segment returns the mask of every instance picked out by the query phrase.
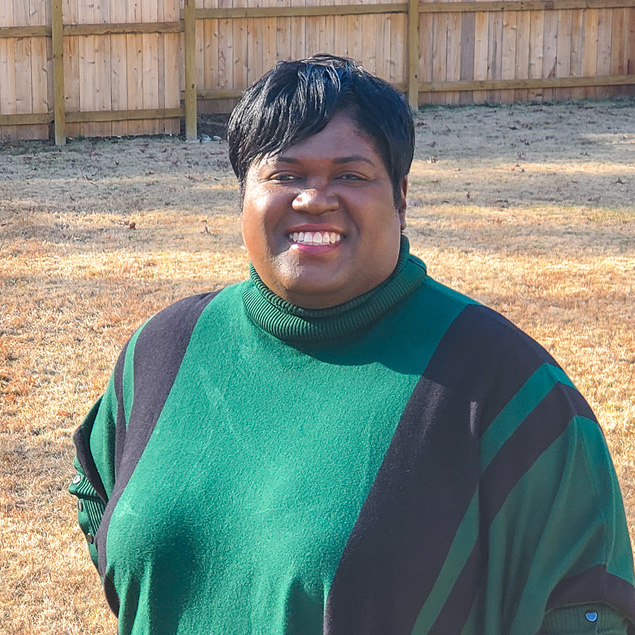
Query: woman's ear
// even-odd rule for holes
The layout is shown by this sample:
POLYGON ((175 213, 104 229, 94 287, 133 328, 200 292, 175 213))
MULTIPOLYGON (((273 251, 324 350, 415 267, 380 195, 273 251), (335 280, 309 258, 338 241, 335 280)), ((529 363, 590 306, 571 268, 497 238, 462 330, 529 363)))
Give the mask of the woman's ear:
POLYGON ((400 225, 401 231, 405 230, 406 226, 407 188, 408 190, 408 178, 407 176, 403 178, 400 188, 400 197, 399 204, 397 208, 398 213, 400 221, 400 225))

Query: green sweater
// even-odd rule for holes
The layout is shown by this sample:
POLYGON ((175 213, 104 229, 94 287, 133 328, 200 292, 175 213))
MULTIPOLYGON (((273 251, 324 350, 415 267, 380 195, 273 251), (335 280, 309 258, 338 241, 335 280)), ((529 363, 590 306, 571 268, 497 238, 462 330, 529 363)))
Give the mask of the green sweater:
POLYGON ((620 493, 604 439, 590 409, 551 356, 501 316, 431 280, 422 262, 408 254, 406 240, 393 277, 367 294, 333 309, 308 310, 290 305, 271 293, 252 270, 251 279, 213 294, 183 299, 148 321, 132 337, 121 354, 108 387, 75 434, 77 474, 70 489, 79 498, 79 520, 122 634, 349 635, 456 634, 626 633, 626 620, 635 621, 632 557, 620 493))

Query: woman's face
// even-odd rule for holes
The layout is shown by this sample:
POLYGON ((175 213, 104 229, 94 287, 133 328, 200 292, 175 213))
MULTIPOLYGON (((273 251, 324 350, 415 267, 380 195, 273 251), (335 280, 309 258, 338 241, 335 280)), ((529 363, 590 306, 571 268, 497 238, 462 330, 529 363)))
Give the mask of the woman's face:
POLYGON ((304 308, 327 308, 343 303, 372 289, 388 278, 396 266, 400 245, 400 232, 405 226, 405 203, 407 180, 402 181, 400 206, 395 206, 392 183, 382 160, 371 141, 358 131, 353 121, 345 113, 335 116, 323 130, 275 156, 266 157, 252 164, 246 177, 242 215, 243 240, 254 267, 265 284, 281 298, 304 308))

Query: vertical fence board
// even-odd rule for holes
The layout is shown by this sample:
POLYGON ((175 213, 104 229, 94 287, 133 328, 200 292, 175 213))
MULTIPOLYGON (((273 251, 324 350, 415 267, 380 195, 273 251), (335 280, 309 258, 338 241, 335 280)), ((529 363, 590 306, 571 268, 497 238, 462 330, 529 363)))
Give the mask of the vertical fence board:
MULTIPOLYGON (((80 36, 79 41, 79 84, 80 88, 79 99, 79 109, 81 112, 88 111, 93 111, 96 109, 95 98, 95 63, 94 59, 95 47, 95 36, 80 36)), ((82 123, 80 126, 80 136, 87 137, 94 137, 96 130, 96 123, 82 123)))
POLYGON ((291 60, 291 18, 284 18, 277 18, 276 23, 276 43, 277 59, 282 60, 291 60))
MULTIPOLYGON (((181 52, 180 48, 181 34, 177 33, 164 33, 163 38, 163 56, 164 64, 162 69, 164 90, 162 107, 171 109, 180 107, 181 100, 180 91, 180 79, 181 75, 180 68, 181 52)), ((176 22, 180 20, 179 0, 163 0, 163 20, 167 22, 176 22)), ((180 134, 180 119, 170 119, 163 122, 163 126, 165 134, 180 134)))
MULTIPOLYGON (((53 108, 52 57, 52 48, 51 41, 47 38, 31 38, 31 66, 32 88, 32 104, 34 113, 47 113, 53 108)), ((43 140, 49 138, 49 125, 44 124, 24 127, 28 129, 30 139, 39 139, 43 140)))
MULTIPOLYGON (((489 20, 487 13, 477 13, 475 16, 475 30, 474 53, 474 80, 487 80, 488 67, 488 54, 489 20)), ((486 101, 487 97, 487 91, 474 91, 473 96, 474 103, 482 103, 486 101)))
MULTIPOLYGON (((612 10, 604 9, 598 10, 598 44, 597 53, 596 72, 598 76, 609 76, 611 69, 612 37, 612 26, 613 14, 612 10)), ((596 97, 605 98, 615 93, 610 89, 599 87, 596 90, 596 97)))
MULTIPOLYGON (((53 111, 53 96, 54 92, 53 79, 53 69, 52 42, 50 38, 32 38, 32 51, 33 99, 34 111, 38 113, 44 113, 53 111)), ((40 25, 51 25, 51 11, 50 2, 42 0, 37 13, 39 17, 38 21, 40 25)), ((33 138, 42 139, 49 139, 49 124, 44 125, 31 127, 33 138)))
POLYGON ((408 101, 412 109, 418 107, 418 72, 419 50, 419 0, 409 0, 408 6, 407 23, 408 27, 407 40, 408 45, 407 60, 407 83, 408 101))
POLYGON ((377 44, 376 61, 377 75, 383 79, 387 79, 390 73, 389 68, 390 54, 391 24, 390 15, 386 15, 384 20, 376 20, 376 33, 375 37, 377 44))
MULTIPOLYGON (((64 71, 65 93, 65 112, 75 112, 79 111, 79 95, 80 91, 79 78, 79 36, 64 36, 64 71)), ((78 13, 77 0, 64 0, 63 9, 63 14, 64 24, 76 24, 78 21, 78 13)), ((67 137, 75 137, 80 135, 80 124, 72 123, 66 123, 66 130, 67 137)))
MULTIPOLYGON (((542 74, 542 78, 552 78, 556 76, 557 53, 558 27, 558 15, 556 11, 546 11, 544 15, 543 61, 542 74)), ((545 101, 549 101, 553 99, 555 92, 551 89, 543 89, 543 97, 545 101)))
MULTIPOLYGON (((432 58, 432 81, 437 82, 445 81, 446 71, 447 35, 447 13, 435 13, 433 16, 433 31, 432 35, 433 39, 432 58)), ((431 94, 431 103, 440 105, 445 104, 445 95, 437 92, 431 94)))
MULTIPOLYGON (((127 43, 125 35, 113 35, 110 37, 111 59, 111 100, 113 110, 129 110, 128 89, 127 64, 127 43)), ((116 136, 124 136, 129 134, 129 124, 125 121, 120 122, 112 122, 112 134, 116 136)))
MULTIPOLYGON (((16 106, 15 110, 17 114, 28 114, 33 112, 32 93, 32 86, 31 43, 30 38, 16 38, 14 49, 15 73, 18 80, 15 85, 15 92, 16 106)), ((16 138, 21 139, 26 139, 30 138, 30 131, 27 126, 18 126, 16 132, 16 138)))
MULTIPOLYGON (((475 12, 468 12, 461 15, 461 42, 460 65, 460 80, 469 81, 474 80, 474 63, 475 41, 475 12)), ((472 103, 473 99, 473 95, 471 91, 461 91, 459 94, 459 103, 464 104, 472 103)))
MULTIPOLYGON (((456 81, 460 80, 461 70, 461 14, 457 13, 450 13, 448 17, 447 41, 448 47, 446 59, 446 79, 449 81, 456 81)), ((460 97, 458 92, 447 93, 446 104, 458 104, 460 97)))
MULTIPOLYGON (((127 44, 125 35, 110 35, 111 63, 111 96, 112 108, 115 110, 128 110, 128 93, 127 66, 126 62, 127 54, 127 44)), ((126 19, 126 13, 125 4, 119 0, 111 0, 110 12, 112 21, 116 23, 125 23, 126 19)), ((112 122, 112 134, 116 136, 126 136, 129 132, 128 122, 112 122)))
MULTIPOLYGON (((517 17, 516 66, 515 79, 527 79, 529 76, 529 57, 531 22, 530 12, 523 11, 517 17)), ((528 91, 525 89, 515 89, 514 93, 516 101, 526 101, 528 97, 528 91)))
MULTIPOLYGON (((322 30, 320 36, 320 52, 333 53, 335 49, 335 42, 334 38, 335 26, 335 16, 326 16, 323 20, 322 30)), ((328 0, 320 0, 319 5, 326 6, 333 4, 328 0)))
MULTIPOLYGON (((165 61, 164 34, 160 32, 157 36, 157 49, 156 53, 157 57, 158 85, 158 109, 165 108, 165 61)), ((165 22, 165 4, 166 0, 155 0, 157 4, 157 22, 165 22)), ((166 120, 160 119, 156 121, 156 126, 159 134, 165 134, 165 128, 166 120)))
POLYGON ((185 136, 188 141, 192 141, 196 140, 197 134, 197 109, 196 86, 196 33, 195 10, 195 0, 184 0, 184 54, 185 76, 185 136))
MULTIPOLYGON (((429 13, 421 13, 419 20, 419 35, 420 39, 419 54, 418 76, 420 82, 432 82, 432 77, 433 44, 434 36, 434 30, 433 15, 429 13)), ((431 103, 431 94, 429 91, 419 92, 418 104, 427 104, 431 103)), ((469 57, 473 60, 473 48, 469 57)))
MULTIPOLYGON (((348 55, 348 48, 346 30, 347 22, 340 16, 334 18, 334 42, 333 53, 337 55, 348 55)), ((333 0, 333 4, 338 5, 342 5, 342 0, 333 0)))
MULTIPOLYGON (((111 79, 112 78, 110 36, 106 35, 96 36, 95 59, 95 105, 97 111, 112 111, 112 104, 111 79)), ((111 23, 110 6, 110 0, 97 0, 94 18, 96 23, 103 24, 111 23)), ((112 136, 112 122, 102 122, 95 125, 95 135, 100 136, 112 136)))
MULTIPOLYGON (((15 74, 15 38, 7 38, 5 39, 0 39, 0 114, 16 114, 15 74)), ((17 126, 1 126, 0 133, 3 137, 16 138, 17 134, 17 126)))
POLYGON ((244 85, 239 87, 244 88, 252 84, 256 77, 262 75, 262 41, 260 33, 262 26, 262 19, 252 19, 245 19, 245 26, 247 58, 245 65, 245 74, 244 85))
MULTIPOLYGON (((598 38, 599 14, 598 9, 590 9, 586 11, 584 26, 584 48, 583 71, 583 76, 595 76, 597 72, 598 38)), ((584 98, 593 98, 597 95, 595 87, 586 87, 582 89, 584 98)))
MULTIPOLYGON (((156 33, 142 34, 143 91, 143 108, 148 109, 157 109, 159 106, 159 69, 158 65, 159 61, 158 57, 159 35, 156 33)), ((158 16, 158 9, 157 0, 143 0, 142 5, 142 19, 144 22, 153 23, 157 22, 158 16)), ((159 131, 158 120, 145 120, 144 124, 145 134, 157 134, 159 131)))
MULTIPOLYGON (((16 114, 32 113, 32 84, 31 61, 31 38, 14 38, 14 69, 15 75, 18 79, 15 84, 15 110, 16 114)), ((13 0, 13 7, 14 25, 29 25, 30 21, 28 0, 13 0)), ((21 139, 29 138, 29 131, 27 126, 18 126, 16 130, 16 138, 21 139)), ((3 0, 7 3, 12 0, 3 0)))
MULTIPOLYGON (((542 77, 544 52, 543 53, 544 35, 544 11, 532 11, 530 19, 529 59, 529 77, 533 79, 538 79, 542 77)), ((528 99, 531 101, 543 101, 543 89, 540 88, 528 89, 528 99)))
MULTIPOLYGON (((236 19, 232 21, 233 39, 233 88, 245 88, 247 84, 248 47, 247 38, 247 19, 236 19)), ((246 0, 234 0, 234 7, 240 7, 247 6, 246 0)))
MULTIPOLYGON (((164 80, 165 92, 165 108, 179 108, 181 104, 181 75, 180 67, 182 56, 181 42, 182 34, 178 33, 169 33, 164 35, 164 52, 165 66, 164 70, 165 76, 164 80)), ((179 4, 178 0, 169 0, 169 4, 165 5, 165 17, 166 21, 178 21, 179 15, 179 4)), ((164 126, 166 134, 179 134, 181 122, 178 118, 165 121, 164 126)))
MULTIPOLYGON (((4 115, 11 114, 15 114, 16 108, 15 63, 15 38, 5 38, 0 40, 0 114, 4 115)), ((4 1, 0 3, 0 26, 11 26, 15 25, 13 13, 13 3, 4 1)), ((0 138, 16 138, 17 134, 17 126, 0 126, 0 138)))
MULTIPOLYGON (((126 34, 126 48, 127 52, 126 67, 128 108, 132 110, 143 108, 143 99, 142 95, 143 83, 143 72, 142 39, 140 34, 126 34)), ((141 22, 141 8, 138 4, 138 2, 126 2, 127 12, 127 22, 141 22)), ((144 126, 142 121, 129 121, 128 126, 129 134, 134 135, 144 133, 144 126)))
MULTIPOLYGON (((448 81, 455 82, 461 79, 461 13, 451 13, 448 17, 448 51, 446 64, 447 70, 446 76, 448 81)), ((449 104, 458 104, 460 96, 458 92, 453 92, 448 94, 446 101, 449 104)))
POLYGON ((16 26, 13 14, 13 3, 6 1, 0 2, 0 27, 7 27, 16 26))
POLYGON ((362 23, 361 16, 357 15, 353 15, 348 17, 349 25, 349 45, 348 43, 350 57, 357 60, 362 59, 362 29, 361 25, 362 23))
POLYGON ((394 14, 392 19, 391 30, 392 35, 391 48, 391 61, 389 82, 393 83, 401 83, 407 81, 406 68, 406 61, 407 19, 405 14, 394 14))
POLYGON ((209 71, 206 62, 206 52, 207 44, 206 33, 208 20, 195 20, 195 27, 196 32, 195 59, 196 83, 198 89, 208 88, 205 81, 209 71))
POLYGON ((377 16, 373 15, 367 15, 361 17, 362 49, 362 54, 361 59, 362 63, 367 70, 375 74, 377 73, 377 51, 376 30, 376 24, 377 16))
POLYGON ((277 37, 276 30, 277 26, 275 18, 267 18, 263 24, 263 72, 270 70, 275 64, 277 60, 277 37))
MULTIPOLYGON (((143 58, 144 92, 143 107, 146 109, 157 109, 161 106, 159 96, 159 42, 160 34, 143 34, 143 58)), ((146 134, 155 134, 159 133, 159 120, 147 120, 146 134)))
MULTIPOLYGON (((582 77, 584 70, 584 21, 585 11, 572 11, 571 39, 571 51, 570 58, 571 62, 570 73, 570 77, 582 77)), ((583 97, 582 88, 575 87, 570 89, 570 95, 572 99, 579 99, 583 97)))
MULTIPOLYGON (((505 12, 503 16, 502 35, 502 50, 501 73, 501 78, 507 80, 513 80, 515 75, 516 55, 517 40, 516 36, 517 26, 517 12, 505 12)), ((500 102, 513 102, 514 98, 514 90, 500 90, 500 102)))
MULTIPOLYGON (((635 74, 635 8, 627 9, 627 19, 625 20, 626 30, 625 40, 628 45, 628 50, 626 54, 626 67, 629 74, 635 74)), ((629 86, 627 89, 627 94, 635 97, 635 87, 629 86)))
MULTIPOLYGON (((571 62, 572 23, 572 10, 558 10, 558 33, 557 48, 556 77, 562 78, 570 76, 571 62)), ((554 91, 554 97, 561 99, 566 99, 570 97, 570 90, 567 88, 559 88, 554 91)))
POLYGON ((248 22, 248 32, 247 37, 249 56, 249 62, 247 66, 247 82, 245 87, 249 86, 259 79, 265 71, 264 60, 264 30, 266 19, 250 19, 248 22))
MULTIPOLYGON (((502 56, 503 22, 501 12, 491 12, 489 16, 488 57, 488 79, 495 80, 501 79, 502 56)), ((488 91, 488 101, 495 103, 499 103, 501 99, 500 89, 492 91, 488 91)))
MULTIPOLYGON (((625 40, 626 20, 626 9, 614 9, 612 16, 612 31, 611 38, 612 44, 611 48, 610 71, 610 75, 621 75, 626 74, 626 44, 625 40)), ((620 87, 615 87, 608 93, 611 96, 620 94, 620 87)))
MULTIPOLYGON (((433 25, 433 40, 432 63, 432 81, 437 82, 445 81, 446 77, 447 28, 447 13, 434 14, 433 25)), ((432 104, 445 104, 445 95, 437 92, 432 94, 431 98, 432 104)))
POLYGON ((219 85, 219 57, 218 34, 219 29, 218 24, 219 20, 204 20, 203 27, 202 38, 204 42, 204 55, 203 72, 199 74, 199 85, 206 89, 212 89, 219 85))
POLYGON ((55 141, 56 145, 61 145, 65 143, 67 134, 66 127, 65 109, 66 105, 65 97, 64 66, 64 43, 62 33, 63 18, 61 0, 52 0, 51 7, 52 42, 53 64, 53 81, 54 93, 53 97, 54 119, 55 141))
MULTIPOLYGON (((307 17, 305 21, 306 55, 309 56, 320 52, 319 31, 319 27, 320 17, 307 17)), ((305 6, 316 6, 319 2, 316 0, 305 0, 305 6)))
MULTIPOLYGON (((95 59, 96 41, 97 35, 79 36, 79 84, 80 88, 79 101, 79 111, 96 111, 95 86, 95 59)), ((95 17, 94 4, 78 0, 78 24, 95 24, 95 17)), ((80 136, 94 137, 98 126, 94 123, 82 123, 80 127, 80 136)))
MULTIPOLYGON (((233 59, 234 55, 233 42, 233 32, 232 21, 228 19, 219 20, 218 35, 218 65, 219 89, 228 89, 233 87, 233 59)), ((231 102, 224 100, 217 104, 218 109, 223 108, 222 112, 228 112, 231 108, 231 102)), ((224 8, 229 8, 233 6, 233 0, 218 0, 219 7, 224 8)))

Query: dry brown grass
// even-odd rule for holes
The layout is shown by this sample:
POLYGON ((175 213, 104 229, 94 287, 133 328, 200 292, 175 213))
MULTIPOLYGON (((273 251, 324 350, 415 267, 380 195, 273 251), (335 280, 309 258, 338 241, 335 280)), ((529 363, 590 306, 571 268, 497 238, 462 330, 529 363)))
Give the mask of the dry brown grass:
MULTIPOLYGON (((237 192, 226 158, 226 143, 189 144, 169 139, 74 141, 62 150, 32 142, 0 146, 0 576, 1 630, 8 635, 103 634, 116 631, 75 523, 73 504, 65 489, 72 474, 70 434, 104 386, 120 347, 136 326, 153 313, 179 297, 231 283, 246 276, 247 264, 238 229, 237 192)), ((427 261, 431 275, 500 310, 550 349, 588 398, 605 429, 623 489, 631 534, 635 536, 634 396, 635 362, 634 296, 635 292, 635 101, 590 104, 425 110, 418 120, 418 149, 409 192, 409 233, 414 251, 427 261)))

